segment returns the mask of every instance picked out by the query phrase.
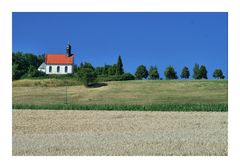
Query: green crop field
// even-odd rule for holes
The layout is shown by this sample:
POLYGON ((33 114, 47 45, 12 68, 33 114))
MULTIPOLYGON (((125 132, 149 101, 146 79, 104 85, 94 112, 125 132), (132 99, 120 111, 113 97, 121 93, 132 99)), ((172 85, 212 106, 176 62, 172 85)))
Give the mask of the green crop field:
MULTIPOLYGON (((13 105, 35 105, 55 105, 57 104, 62 105, 66 103, 77 105, 102 105, 120 106, 145 105, 157 105, 162 106, 166 104, 179 105, 187 104, 189 107, 196 104, 216 106, 226 106, 228 101, 228 82, 225 80, 188 80, 184 81, 180 80, 171 80, 167 81, 165 80, 152 81, 148 80, 138 81, 123 81, 107 82, 101 85, 95 87, 87 88, 81 85, 76 85, 76 82, 68 82, 71 86, 64 87, 62 81, 55 81, 43 80, 39 81, 33 80, 13 81, 13 105), (66 88, 67 90, 67 97, 66 94, 66 88)), ((108 108, 100 108, 104 110, 108 108)), ((135 110, 142 110, 138 108, 135 110)))

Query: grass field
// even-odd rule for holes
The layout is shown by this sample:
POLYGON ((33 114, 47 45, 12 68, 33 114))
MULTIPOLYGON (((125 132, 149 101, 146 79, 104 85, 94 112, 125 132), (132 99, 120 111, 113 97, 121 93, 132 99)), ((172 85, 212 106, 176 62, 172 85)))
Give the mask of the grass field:
MULTIPOLYGON (((175 81, 146 81, 125 81, 107 82, 101 85, 95 87, 87 88, 81 85, 75 86, 67 86, 67 102, 71 104, 90 105, 88 104, 97 105, 138 105, 161 104, 227 104, 228 100, 228 82, 225 80, 191 80, 183 81, 179 80, 175 81)), ((13 81, 13 104, 26 104, 30 105, 33 104, 37 105, 56 104, 64 104, 66 101, 66 87, 62 86, 57 82, 51 84, 43 84, 50 82, 43 80, 41 85, 34 85, 35 81, 23 81, 13 81)))
POLYGON ((27 79, 17 80, 13 81, 13 87, 56 87, 68 85, 68 86, 72 86, 81 85, 82 83, 75 78, 71 77, 73 78, 68 77, 70 78, 62 79, 51 78, 47 79, 27 79))
POLYGON ((13 155, 182 155, 180 156, 189 155, 193 156, 198 155, 227 155, 228 142, 227 141, 227 113, 211 112, 212 113, 198 112, 161 112, 121 111, 95 111, 43 110, 13 110, 13 155))

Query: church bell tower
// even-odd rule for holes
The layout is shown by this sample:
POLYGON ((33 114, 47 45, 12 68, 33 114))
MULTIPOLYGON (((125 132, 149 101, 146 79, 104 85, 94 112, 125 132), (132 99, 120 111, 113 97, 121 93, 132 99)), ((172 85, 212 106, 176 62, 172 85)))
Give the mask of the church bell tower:
POLYGON ((72 54, 71 51, 71 46, 68 42, 68 44, 66 48, 66 53, 69 58, 72 54))

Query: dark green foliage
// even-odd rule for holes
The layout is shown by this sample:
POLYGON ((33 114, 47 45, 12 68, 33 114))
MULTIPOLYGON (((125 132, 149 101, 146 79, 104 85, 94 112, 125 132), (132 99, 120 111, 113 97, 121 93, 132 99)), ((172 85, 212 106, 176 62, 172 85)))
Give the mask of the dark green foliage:
POLYGON ((81 62, 78 70, 82 69, 86 69, 87 68, 93 70, 95 70, 91 63, 86 62, 82 63, 84 62, 81 62))
POLYGON ((133 75, 130 73, 125 73, 121 75, 121 79, 124 80, 134 80, 135 79, 134 75, 133 75))
POLYGON ((196 79, 201 79, 201 75, 200 71, 199 64, 195 64, 193 70, 193 78, 196 79))
POLYGON ((46 76, 45 75, 45 73, 43 72, 38 71, 36 68, 37 67, 35 67, 31 65, 30 64, 28 71, 24 76, 27 77, 31 77, 29 78, 34 77, 46 76))
POLYGON ((117 69, 117 64, 112 64, 114 65, 106 65, 103 67, 96 67, 95 71, 97 75, 106 75, 107 76, 116 75, 117 69))
POLYGON ((207 75, 207 71, 205 66, 203 65, 201 65, 200 70, 200 78, 203 79, 208 79, 207 75))
POLYGON ((95 71, 97 75, 104 76, 122 76, 120 75, 124 74, 123 65, 122 60, 120 55, 118 58, 117 64, 110 65, 106 65, 103 67, 96 67, 95 71))
POLYGON ((128 73, 124 73, 123 75, 110 75, 112 76, 104 75, 98 75, 97 77, 97 81, 99 82, 114 81, 119 81, 130 80, 134 80, 135 78, 132 74, 128 73))
POLYGON ((122 75, 124 73, 122 60, 120 55, 118 58, 118 59, 116 67, 116 75, 122 75))
MULTIPOLYGON (((37 55, 39 56, 32 54, 28 53, 24 53, 18 52, 16 53, 12 53, 12 79, 14 80, 22 78, 23 76, 27 77, 29 75, 27 75, 29 71, 30 66, 32 66, 31 69, 32 72, 34 68, 35 69, 37 70, 40 65, 44 62, 44 55, 37 55)), ((39 73, 39 75, 42 75, 42 73, 39 73)), ((37 75, 37 73, 34 74, 37 75)))
POLYGON ((167 80, 178 79, 177 74, 173 67, 172 66, 168 66, 165 71, 164 73, 165 77, 167 80))
POLYGON ((159 75, 158 70, 156 66, 151 66, 149 70, 149 79, 154 80, 155 80, 159 79, 159 75))
POLYGON ((108 75, 116 75, 117 67, 117 65, 115 64, 111 65, 108 67, 108 75))
POLYGON ((144 65, 140 65, 139 67, 138 65, 136 72, 135 73, 136 79, 142 80, 140 79, 144 78, 146 79, 148 76, 148 72, 145 66, 144 65))
POLYGON ((193 77, 195 79, 208 79, 207 75, 207 71, 205 66, 203 65, 202 64, 200 68, 199 65, 200 64, 195 64, 193 70, 193 74, 194 72, 193 77))
POLYGON ((94 70, 95 70, 93 66, 89 63, 81 63, 79 69, 77 73, 80 80, 83 84, 87 87, 95 83, 96 81, 97 76, 94 70))
POLYGON ((215 69, 214 74, 213 72, 213 77, 216 79, 224 79, 225 77, 223 74, 222 70, 220 69, 215 69))
POLYGON ((134 76, 129 73, 125 74, 124 74, 122 61, 121 56, 118 57, 118 61, 117 64, 110 65, 106 65, 103 67, 97 67, 96 69, 89 63, 81 63, 79 67, 76 65, 73 66, 73 74, 61 75, 46 75, 45 73, 38 71, 38 67, 45 61, 45 59, 44 55, 41 55, 37 56, 33 54, 31 54, 18 52, 12 54, 12 63, 13 61, 12 70, 12 79, 14 80, 22 78, 30 78, 43 79, 54 78, 58 79, 73 78, 77 78, 84 81, 83 83, 87 86, 93 84, 98 76, 99 76, 100 81, 112 81, 117 80, 115 81, 124 80, 133 80, 134 76))
POLYGON ((118 58, 118 60, 117 64, 110 65, 106 65, 103 67, 96 67, 95 71, 97 75, 109 76, 113 76, 117 75, 118 76, 123 74, 124 73, 122 60, 120 55, 118 58))
POLYGON ((105 71, 105 67, 96 67, 95 70, 96 74, 99 75, 107 75, 103 72, 105 72, 104 69, 105 71))
POLYGON ((109 69, 111 66, 112 65, 105 65, 104 68, 102 76, 103 75, 110 75, 108 73, 109 69))
POLYGON ((24 73, 21 71, 20 71, 18 67, 20 66, 17 64, 13 64, 12 67, 12 80, 20 79, 21 77, 24 73))
POLYGON ((29 63, 25 57, 24 54, 23 54, 19 52, 17 53, 13 53, 12 56, 12 68, 13 66, 12 70, 13 70, 12 76, 13 80, 18 79, 19 79, 28 71, 29 63))
POLYGON ((77 73, 78 69, 78 67, 75 63, 73 66, 73 72, 74 74, 77 73))
POLYGON ((188 67, 184 66, 183 70, 182 68, 181 78, 184 79, 182 78, 186 79, 189 79, 190 73, 188 67))
POLYGON ((217 112, 227 112, 228 110, 228 105, 226 104, 161 104, 141 105, 112 105, 108 104, 104 105, 95 105, 97 104, 90 105, 70 104, 60 104, 42 105, 38 105, 18 104, 13 104, 13 109, 36 109, 57 110, 118 110, 139 111, 201 111, 212 112, 210 111, 217 112))
POLYGON ((122 80, 121 76, 117 75, 110 75, 112 76, 104 75, 98 75, 97 77, 97 81, 100 82, 115 81, 121 81, 122 80))

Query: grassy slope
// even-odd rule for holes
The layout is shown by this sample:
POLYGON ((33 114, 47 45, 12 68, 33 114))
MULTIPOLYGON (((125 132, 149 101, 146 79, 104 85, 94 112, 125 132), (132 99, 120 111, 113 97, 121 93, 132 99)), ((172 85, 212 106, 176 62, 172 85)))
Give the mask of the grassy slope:
POLYGON ((17 80, 13 81, 13 87, 56 87, 63 86, 67 85, 72 86, 80 85, 82 83, 76 79, 78 78, 72 78, 74 77, 67 79, 58 79, 54 78, 44 79, 27 79, 17 80))
MULTIPOLYGON (((227 81, 119 81, 117 82, 107 82, 107 86, 105 86, 94 88, 86 88, 83 86, 70 86, 67 88, 68 92, 68 102, 75 104, 135 104, 139 105, 148 104, 166 104, 170 103, 177 104, 223 104, 227 104, 227 90, 228 86, 227 81)), ((13 82, 13 104, 60 104, 65 103, 65 87, 14 87, 17 83, 13 82)))

